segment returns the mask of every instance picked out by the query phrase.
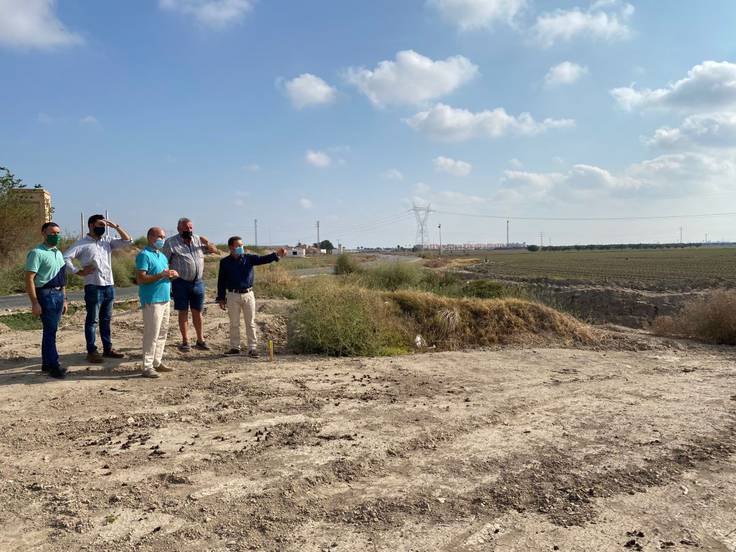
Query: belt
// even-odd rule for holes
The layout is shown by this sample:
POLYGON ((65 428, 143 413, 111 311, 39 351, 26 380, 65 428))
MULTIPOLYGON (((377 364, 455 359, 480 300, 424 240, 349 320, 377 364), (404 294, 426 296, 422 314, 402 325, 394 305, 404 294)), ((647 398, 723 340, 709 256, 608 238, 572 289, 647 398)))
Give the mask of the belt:
POLYGON ((237 293, 241 294, 248 293, 252 291, 252 287, 248 287, 250 288, 239 288, 227 289, 227 292, 237 293))

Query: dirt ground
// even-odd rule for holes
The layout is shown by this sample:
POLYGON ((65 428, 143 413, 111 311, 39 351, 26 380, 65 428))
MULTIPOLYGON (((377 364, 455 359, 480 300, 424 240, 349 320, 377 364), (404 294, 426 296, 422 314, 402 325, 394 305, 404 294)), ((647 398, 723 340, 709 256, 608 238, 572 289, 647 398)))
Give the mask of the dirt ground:
MULTIPOLYGON (((2 331, 0 340, 0 550, 209 551, 244 550, 335 551, 736 550, 736 374, 734 350, 657 340, 635 332, 611 340, 609 350, 517 349, 422 354, 378 359, 329 359, 278 354, 275 361, 222 357, 228 325, 224 314, 210 306, 206 328, 215 352, 182 354, 175 349, 178 331, 172 326, 166 358, 177 370, 155 381, 139 378, 140 313, 115 311, 114 343, 131 358, 101 366, 87 366, 83 354, 82 313, 74 314, 60 334, 61 359, 71 372, 65 381, 50 380, 39 372, 39 332, 2 331)), ((261 302, 261 331, 283 346, 286 331, 280 302, 261 302)))

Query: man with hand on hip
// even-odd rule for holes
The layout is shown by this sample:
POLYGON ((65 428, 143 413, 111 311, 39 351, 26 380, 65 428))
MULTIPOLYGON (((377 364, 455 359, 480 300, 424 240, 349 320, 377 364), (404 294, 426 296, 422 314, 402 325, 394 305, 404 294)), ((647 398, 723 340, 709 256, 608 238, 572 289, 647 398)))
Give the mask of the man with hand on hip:
POLYGON ((204 253, 218 253, 217 247, 202 236, 198 236, 193 233, 193 222, 187 218, 180 218, 177 227, 178 234, 166 240, 163 251, 172 269, 176 270, 179 276, 172 283, 172 289, 175 310, 178 311, 178 320, 182 341, 179 350, 186 353, 191 350, 188 337, 188 314, 191 309, 193 323, 197 337, 195 348, 202 350, 210 350, 204 339, 202 313, 205 295, 204 276, 204 253))
POLYGON ((228 246, 231 254, 221 259, 219 269, 217 302, 221 309, 228 311, 230 322, 230 349, 224 354, 231 355, 236 355, 240 353, 240 316, 244 317, 248 348, 248 355, 253 358, 258 357, 255 317, 256 305, 253 291, 254 273, 253 267, 277 261, 287 253, 283 247, 276 252, 262 256, 245 253, 242 238, 238 236, 228 238, 228 246))
POLYGON ((118 225, 105 219, 104 215, 96 214, 88 218, 88 234, 73 244, 64 254, 67 271, 84 277, 84 295, 86 308, 85 335, 87 350, 87 361, 93 363, 103 363, 103 357, 114 358, 124 358, 123 354, 118 352, 113 348, 111 336, 111 323, 115 293, 112 265, 112 251, 132 246, 133 242, 130 235, 118 225), (101 356, 96 345, 96 334, 98 318, 103 349, 101 356), (107 232, 108 227, 116 230, 120 237, 114 240, 107 232), (78 269, 73 262, 75 258, 83 267, 78 269))
POLYGON ((59 226, 53 222, 48 222, 42 225, 41 230, 44 242, 27 253, 25 280, 26 289, 32 304, 32 315, 40 317, 43 325, 42 342, 42 371, 57 379, 63 379, 67 370, 60 365, 56 342, 56 334, 62 314, 67 312, 65 263, 62 255, 58 248, 61 238, 59 226))
POLYGON ((159 372, 169 372, 174 370, 162 363, 169 323, 171 284, 170 280, 178 277, 176 270, 169 269, 167 258, 161 251, 164 247, 165 233, 163 229, 158 227, 153 227, 148 230, 147 236, 148 244, 136 257, 137 282, 139 286, 139 298, 143 313, 144 326, 143 347, 143 367, 142 376, 148 378, 160 378, 159 372))

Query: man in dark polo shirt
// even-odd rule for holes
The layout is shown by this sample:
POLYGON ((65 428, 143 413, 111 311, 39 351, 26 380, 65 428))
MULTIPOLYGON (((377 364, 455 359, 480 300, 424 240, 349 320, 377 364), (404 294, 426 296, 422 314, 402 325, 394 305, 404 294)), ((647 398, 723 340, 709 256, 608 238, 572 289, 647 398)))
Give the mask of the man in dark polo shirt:
POLYGON ((230 349, 224 354, 235 355, 240 354, 240 317, 244 317, 248 348, 248 356, 257 357, 257 339, 255 319, 256 306, 253 291, 254 274, 253 267, 273 262, 286 255, 285 249, 281 248, 275 252, 264 256, 245 253, 242 239, 238 235, 228 238, 228 246, 231 254, 221 259, 218 276, 218 285, 217 302, 222 309, 228 311, 230 322, 230 349))
POLYGON ((172 292, 175 310, 178 311, 178 319, 182 342, 178 349, 183 352, 189 352, 191 348, 188 337, 188 314, 191 309, 193 323, 197 337, 195 348, 202 350, 211 350, 204 340, 203 331, 202 309, 204 304, 205 288, 203 278, 205 253, 217 253, 219 249, 205 238, 194 234, 192 221, 186 217, 178 220, 177 228, 178 234, 166 240, 163 250, 164 254, 167 258, 170 268, 178 273, 179 277, 172 281, 172 292))

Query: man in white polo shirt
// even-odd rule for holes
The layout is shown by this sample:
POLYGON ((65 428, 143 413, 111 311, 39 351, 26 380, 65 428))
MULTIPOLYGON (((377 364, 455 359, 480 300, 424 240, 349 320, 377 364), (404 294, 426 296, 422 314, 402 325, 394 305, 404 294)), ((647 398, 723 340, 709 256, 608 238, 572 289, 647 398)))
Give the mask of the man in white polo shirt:
POLYGON ((67 271, 84 277, 85 304, 86 304, 85 336, 87 348, 87 361, 93 363, 103 363, 103 357, 123 359, 124 355, 113 348, 111 336, 111 322, 114 298, 114 283, 112 267, 112 251, 131 246, 133 242, 129 234, 118 225, 113 222, 106 220, 104 216, 97 214, 88 218, 89 233, 71 246, 64 254, 67 271), (103 348, 102 356, 98 351, 96 344, 96 336, 98 317, 103 348), (119 235, 120 239, 113 239, 107 232, 108 227, 115 229, 119 235), (76 259, 83 268, 77 268, 71 260, 76 259))

